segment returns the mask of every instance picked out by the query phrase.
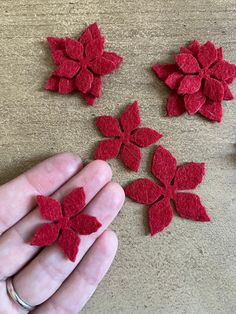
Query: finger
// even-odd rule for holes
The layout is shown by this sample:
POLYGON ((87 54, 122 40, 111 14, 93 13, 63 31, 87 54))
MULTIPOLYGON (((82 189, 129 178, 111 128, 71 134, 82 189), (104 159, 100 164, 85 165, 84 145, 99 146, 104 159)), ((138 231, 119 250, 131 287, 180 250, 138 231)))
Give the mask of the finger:
POLYGON ((87 207, 84 211, 84 213, 94 216, 101 222, 102 226, 97 232, 87 236, 80 236, 80 240, 79 252, 74 264, 65 257, 56 244, 51 247, 45 248, 36 258, 14 277, 14 286, 23 300, 32 305, 37 305, 47 300, 52 294, 56 292, 63 282, 70 274, 81 260, 85 254, 95 241, 115 218, 123 204, 124 200, 124 192, 120 185, 111 182, 105 186, 87 207))
POLYGON ((63 284, 59 290, 47 301, 31 314, 70 314, 68 313, 74 314, 78 313, 84 306, 90 298, 105 275, 110 267, 117 251, 118 241, 115 233, 109 230, 107 230, 98 238, 77 267, 70 276, 63 284))
MULTIPOLYGON (((40 216, 39 212, 36 208, 9 230, 0 238, 0 258, 1 262, 0 275, 0 279, 11 276, 21 268, 37 253, 39 249, 38 247, 29 245, 35 231, 44 220, 40 216)), ((86 204, 98 193, 100 189, 110 181, 112 174, 110 166, 104 161, 97 160, 92 162, 81 170, 77 175, 72 178, 53 195, 54 198, 61 199, 76 187, 83 186, 86 194, 86 204)))
POLYGON ((80 157, 77 155, 69 153, 63 153, 54 156, 44 161, 18 177, 0 187, 0 235, 24 216, 35 206, 35 195, 40 194, 49 195, 59 188, 63 184, 82 167, 82 163, 80 157))

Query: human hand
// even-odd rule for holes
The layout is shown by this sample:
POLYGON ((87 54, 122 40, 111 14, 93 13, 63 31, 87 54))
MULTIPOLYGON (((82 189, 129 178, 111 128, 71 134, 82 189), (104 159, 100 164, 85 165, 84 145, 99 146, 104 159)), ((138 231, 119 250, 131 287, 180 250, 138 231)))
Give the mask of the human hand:
POLYGON ((103 161, 94 161, 82 169, 82 162, 78 156, 70 153, 63 153, 46 160, 30 170, 0 187, 0 314, 16 314, 27 313, 9 297, 6 287, 6 278, 12 277, 14 287, 17 293, 23 301, 32 306, 38 306, 29 313, 38 314, 76 314, 82 309, 93 293, 109 268, 116 253, 118 242, 115 233, 106 229, 116 216, 124 203, 124 191, 117 183, 110 182, 112 173, 108 164, 103 161), (66 258, 56 245, 44 248, 40 248, 29 244, 37 228, 43 221, 36 207, 35 196, 39 194, 46 195, 53 194, 54 198, 60 199, 78 186, 83 186, 86 196, 86 205, 85 212, 96 217, 103 225, 97 232, 85 237, 80 236, 81 240, 78 255, 74 264, 66 258))

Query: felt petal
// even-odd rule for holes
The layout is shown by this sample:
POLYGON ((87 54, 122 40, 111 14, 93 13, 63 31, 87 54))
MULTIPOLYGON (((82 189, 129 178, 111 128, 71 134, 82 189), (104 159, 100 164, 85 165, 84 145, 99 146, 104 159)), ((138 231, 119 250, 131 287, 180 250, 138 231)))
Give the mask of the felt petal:
POLYGON ((154 153, 152 163, 152 174, 163 183, 166 185, 170 184, 175 175, 176 169, 176 160, 174 156, 166 149, 162 146, 160 145, 156 150, 154 153))
POLYGON ((71 227, 77 232, 81 235, 88 235, 93 233, 97 231, 102 225, 97 219, 98 218, 82 213, 73 218, 71 221, 71 227))
POLYGON ((94 73, 98 75, 106 75, 112 73, 116 68, 116 64, 113 62, 107 59, 102 56, 102 57, 97 58, 92 61, 91 61, 89 66, 94 73))
POLYGON ((79 41, 82 45, 86 46, 85 45, 93 39, 91 32, 88 28, 82 33, 82 34, 79 39, 79 41))
POLYGON ((82 68, 82 69, 76 77, 75 82, 76 86, 79 91, 83 93, 87 93, 91 88, 94 76, 93 75, 87 68, 82 68))
POLYGON ((33 237, 32 242, 31 240, 31 245, 38 246, 48 246, 52 244, 57 240, 59 233, 60 228, 58 224, 51 223, 53 224, 44 224, 40 225, 33 237))
POLYGON ((176 64, 155 64, 152 68, 152 69, 160 80, 165 81, 169 75, 170 75, 178 70, 178 68, 176 64))
POLYGON ((184 96, 184 99, 185 107, 190 115, 192 115, 196 113, 201 107, 205 102, 206 101, 206 97, 203 94, 201 90, 199 90, 199 91, 193 94, 189 94, 184 96))
POLYGON ((197 40, 193 40, 189 46, 188 47, 189 51, 190 50, 194 57, 197 57, 199 50, 201 46, 199 42, 197 40))
POLYGON ((65 229, 67 230, 64 230, 59 238, 58 243, 59 246, 67 257, 73 262, 75 262, 77 254, 78 254, 78 250, 80 242, 80 238, 78 236, 74 231, 70 229, 65 229))
POLYGON ((52 75, 52 77, 51 75, 44 86, 45 90, 56 91, 58 91, 59 87, 59 82, 60 78, 56 76, 52 75))
POLYGON ((123 58, 114 52, 108 52, 104 51, 103 53, 103 57, 108 60, 114 63, 116 67, 117 69, 122 62, 123 62, 123 58))
POLYGON ((180 217, 197 221, 206 222, 210 221, 209 215, 208 217, 205 207, 204 207, 201 203, 199 196, 195 194, 189 193, 177 193, 175 198, 174 200, 176 208, 176 210, 180 217))
POLYGON ((213 121, 220 122, 221 122, 222 116, 222 106, 221 102, 214 102, 210 100, 207 100, 203 106, 202 106, 198 112, 203 116, 208 119, 213 121))
POLYGON ((193 94, 199 91, 199 90, 201 86, 201 80, 202 80, 200 76, 196 75, 186 75, 182 80, 178 89, 178 93, 181 94, 193 94))
POLYGON ((65 40, 64 38, 52 37, 47 37, 47 41, 51 50, 51 51, 58 50, 64 50, 65 48, 65 40))
POLYGON ((230 100, 234 99, 234 97, 228 86, 228 84, 224 81, 220 82, 222 83, 224 90, 224 95, 223 99, 226 100, 230 100))
POLYGON ((182 95, 179 95, 175 92, 173 92, 173 93, 169 95, 167 102, 167 115, 171 117, 174 116, 179 116, 183 114, 186 110, 185 108, 184 99, 182 95))
POLYGON ((82 187, 77 187, 79 188, 76 188, 66 196, 64 197, 63 204, 64 215, 67 217, 72 217, 79 213, 85 206, 85 200, 86 198, 84 190, 82 187))
POLYGON ((156 184, 150 180, 145 178, 143 179, 139 179, 126 186, 124 189, 126 196, 141 204, 151 204, 157 200, 161 194, 161 188, 156 184))
POLYGON ((74 80, 72 79, 61 78, 59 82, 59 93, 62 94, 66 94, 70 93, 74 91, 76 87, 75 86, 74 80))
POLYGON ((171 89, 174 90, 178 89, 178 88, 183 77, 183 74, 182 74, 178 72, 175 72, 168 76, 169 77, 165 80, 165 84, 171 89))
POLYGON ((202 181, 205 174, 205 163, 199 163, 191 162, 187 164, 182 166, 177 169, 175 177, 174 184, 177 190, 188 190, 195 189, 202 181))
POLYGON ((58 65, 64 62, 67 58, 67 56, 65 50, 53 50, 52 49, 51 54, 54 64, 58 65))
POLYGON ((94 106, 96 102, 97 98, 97 97, 94 96, 89 93, 83 93, 79 92, 82 98, 86 101, 87 105, 92 106, 94 106))
POLYGON ((141 147, 147 147, 153 144, 159 140, 162 136, 161 134, 154 130, 149 128, 138 128, 131 136, 131 141, 135 143, 137 145, 141 147))
POLYGON ((101 33, 98 25, 95 21, 95 23, 89 25, 88 28, 90 31, 92 35, 93 40, 94 39, 99 38, 101 38, 101 33))
POLYGON ((212 67, 210 71, 211 71, 211 75, 215 76, 217 79, 221 80, 225 80, 234 76, 236 72, 236 69, 234 65, 229 63, 230 62, 224 61, 219 61, 212 67))
POLYGON ((102 54, 104 49, 104 39, 98 38, 91 41, 86 45, 85 52, 86 57, 90 60, 92 60, 98 57, 101 57, 102 54))
POLYGON ((66 38, 65 44, 66 50, 67 55, 71 58, 76 60, 80 60, 83 56, 84 48, 82 44, 78 41, 74 39, 66 38))
POLYGON ((42 217, 48 220, 55 221, 53 220, 58 220, 63 217, 62 214, 61 206, 60 202, 55 199, 41 195, 38 195, 36 198, 40 213, 42 217))
POLYGON ((193 55, 194 54, 190 51, 192 50, 189 50, 189 49, 185 47, 181 47, 179 53, 184 53, 193 55))
POLYGON ((191 74, 198 73, 200 69, 198 62, 194 56, 190 54, 184 53, 180 53, 175 56, 175 60, 178 65, 183 72, 187 74, 191 74))
POLYGON ((98 145, 95 152, 94 159, 108 160, 114 158, 115 158, 118 156, 122 142, 118 139, 107 139, 109 140, 104 140, 99 143, 98 144, 98 145))
POLYGON ((92 95, 96 97, 100 97, 102 88, 102 81, 101 77, 94 76, 94 77, 91 88, 89 92, 92 95))
POLYGON ((80 64, 79 63, 72 60, 65 60, 57 67, 53 73, 53 74, 58 76, 61 77, 71 78, 75 76, 78 72, 80 68, 80 64))
POLYGON ((223 55, 223 51, 222 47, 221 47, 217 49, 217 61, 222 61, 224 59, 223 55))
POLYGON ((142 156, 140 148, 133 144, 130 143, 128 144, 123 145, 123 147, 121 151, 120 157, 126 167, 133 171, 137 172, 139 169, 142 156))
POLYGON ((157 202, 149 208, 148 213, 148 219, 150 230, 151 236, 153 236, 157 233, 160 232, 169 225, 173 217, 173 211, 170 205, 168 200, 164 198, 161 201, 157 202))
POLYGON ((200 47, 198 54, 198 60, 204 68, 207 68, 211 66, 217 59, 217 52, 216 48, 212 42, 208 41, 205 44, 200 47))
POLYGON ((121 114, 120 121, 124 131, 132 131, 139 127, 139 126, 141 122, 139 111, 138 102, 136 101, 130 105, 126 107, 125 111, 121 114))
POLYGON ((119 136, 121 135, 121 131, 119 123, 117 119, 111 116, 101 116, 96 118, 96 125, 101 133, 106 137, 114 137, 119 136))
POLYGON ((224 89, 223 84, 219 81, 215 79, 211 78, 209 78, 205 80, 204 89, 204 94, 210 99, 216 102, 220 102, 223 100, 224 94, 224 89))

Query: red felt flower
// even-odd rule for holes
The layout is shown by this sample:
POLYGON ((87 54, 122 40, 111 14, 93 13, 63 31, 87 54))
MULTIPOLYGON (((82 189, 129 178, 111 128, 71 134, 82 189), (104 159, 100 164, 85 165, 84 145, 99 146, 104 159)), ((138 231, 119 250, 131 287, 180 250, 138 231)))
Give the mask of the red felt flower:
POLYGON ((140 147, 147 147, 157 141, 163 136, 151 128, 139 128, 141 121, 139 112, 138 103, 134 102, 133 104, 129 105, 126 109, 122 114, 120 118, 120 124, 117 118, 110 116, 101 116, 96 118, 96 124, 101 133, 106 137, 112 137, 112 139, 107 139, 99 143, 97 147, 95 152, 94 159, 99 159, 106 160, 117 157, 121 149, 120 157, 126 167, 134 171, 138 171, 140 166, 141 158, 142 156, 140 147))
POLYGON ((31 244, 37 246, 47 246, 51 245, 58 240, 58 245, 69 259, 74 262, 76 258, 80 241, 78 234, 83 235, 88 235, 97 231, 101 227, 101 223, 94 217, 81 212, 85 205, 85 196, 84 189, 80 187, 74 190, 64 198, 63 205, 58 201, 50 197, 43 196, 41 195, 37 196, 37 201, 40 213, 43 218, 54 222, 40 225, 32 240, 31 244))
POLYGON ((97 98, 101 96, 102 82, 102 76, 109 74, 119 67, 123 60, 121 57, 114 52, 108 52, 104 51, 104 44, 105 40, 101 34, 97 24, 95 23, 87 27, 79 39, 48 37, 48 43, 50 47, 52 58, 57 67, 49 78, 44 89, 58 92, 61 94, 67 94, 77 90, 89 105, 94 105, 97 98))
POLYGON ((170 224, 173 216, 173 211, 169 201, 173 199, 176 210, 180 217, 194 220, 204 222, 210 221, 205 208, 201 203, 199 196, 193 193, 179 192, 180 191, 191 190, 196 188, 201 183, 205 173, 205 164, 192 162, 177 168, 176 165, 176 159, 170 152, 160 145, 154 153, 152 163, 152 173, 158 180, 162 184, 158 184, 146 178, 137 180, 125 187, 125 194, 136 202, 149 205, 151 204, 148 214, 150 231, 152 236, 153 235, 160 232, 170 224))
POLYGON ((232 100, 233 96, 228 86, 236 77, 236 66, 228 62, 223 59, 222 48, 217 49, 212 42, 208 41, 204 45, 200 45, 195 39, 187 48, 181 48, 179 53, 175 57, 176 64, 157 64, 152 67, 156 74, 173 92, 169 97, 167 103, 167 114, 170 116, 178 116, 187 111, 191 116, 197 112, 210 120, 220 122, 222 117, 222 100, 232 100))

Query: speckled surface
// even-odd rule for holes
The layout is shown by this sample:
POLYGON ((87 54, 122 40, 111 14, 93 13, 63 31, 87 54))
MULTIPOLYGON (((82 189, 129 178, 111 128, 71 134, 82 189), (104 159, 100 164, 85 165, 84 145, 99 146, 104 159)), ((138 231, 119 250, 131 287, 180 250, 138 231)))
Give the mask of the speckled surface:
MULTIPOLYGON (((111 270, 83 311, 84 314, 116 314, 144 313, 167 314, 231 314, 236 312, 236 131, 236 100, 224 103, 224 118, 221 124, 212 124, 199 117, 190 118, 185 116, 171 120, 165 116, 165 104, 168 91, 149 69, 152 63, 171 61, 171 53, 195 37, 202 42, 211 39, 219 46, 224 46, 225 58, 236 64, 236 4, 234 0, 205 1, 183 0, 98 1, 22 0, 15 1, 3 0, 0 5, 0 94, 0 163, 1 183, 5 182, 45 158, 61 151, 72 151, 80 154, 85 161, 89 160, 97 142, 101 137, 94 126, 94 117, 103 114, 118 115, 126 105, 134 100, 139 100, 143 126, 155 128, 165 136, 160 142, 174 154, 180 164, 187 161, 206 161, 207 173, 204 181, 198 189, 198 193, 212 218, 212 223, 204 224, 183 220, 176 216, 167 230, 151 239, 147 234, 147 208, 128 200, 112 227, 118 233, 120 245, 118 253, 111 270), (63 36, 78 36, 85 26, 97 20, 107 38, 107 49, 116 51, 126 58, 120 70, 104 79, 103 95, 94 108, 85 106, 81 99, 75 95, 63 96, 42 91, 42 87, 53 66, 45 39, 48 35, 63 36)), ((140 172, 136 175, 127 171, 118 160, 110 161, 115 179, 124 185, 133 179, 150 175, 149 163, 153 148, 143 150, 144 156, 140 172)), ((232 89, 236 95, 236 83, 232 89)))

